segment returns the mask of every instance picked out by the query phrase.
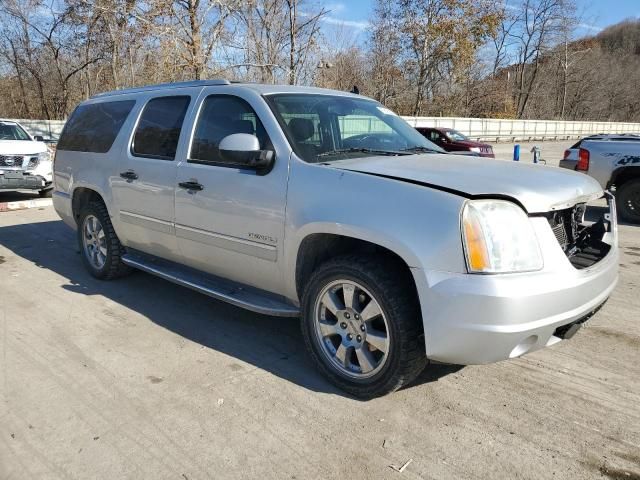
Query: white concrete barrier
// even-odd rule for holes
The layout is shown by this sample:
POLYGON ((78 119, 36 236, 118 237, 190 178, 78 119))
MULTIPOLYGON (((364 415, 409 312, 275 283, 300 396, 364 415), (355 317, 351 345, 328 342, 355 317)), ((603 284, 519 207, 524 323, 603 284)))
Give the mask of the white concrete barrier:
POLYGON ((405 117, 403 118, 411 125, 415 127, 432 127, 453 128, 475 139, 490 141, 506 141, 559 140, 584 137, 593 134, 605 134, 640 133, 640 123, 580 121, 530 120, 445 117, 405 117))
MULTIPOLYGON (((432 127, 453 128, 475 139, 490 141, 520 141, 543 140, 560 140, 583 137, 591 134, 620 133, 640 133, 640 123, 576 121, 534 120, 499 119, 448 117, 417 117, 403 116, 413 127, 432 127)), ((64 126, 65 120, 16 120, 28 129, 32 135, 39 135, 56 142, 64 126)), ((340 125, 355 134, 361 131, 371 131, 372 126, 358 123, 353 118, 349 125, 340 125)))
POLYGON ((64 126, 66 120, 43 120, 21 119, 14 120, 26 128, 29 133, 34 136, 43 136, 46 140, 50 140, 53 142, 57 142, 64 126))

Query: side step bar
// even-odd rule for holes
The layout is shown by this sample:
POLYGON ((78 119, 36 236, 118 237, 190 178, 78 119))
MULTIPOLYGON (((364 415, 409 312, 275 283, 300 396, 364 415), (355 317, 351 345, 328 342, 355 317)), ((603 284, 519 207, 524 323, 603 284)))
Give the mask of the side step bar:
POLYGON ((176 263, 154 257, 137 251, 129 250, 121 259, 127 265, 154 275, 174 283, 202 293, 211 297, 254 312, 271 316, 292 317, 298 317, 300 313, 299 309, 286 301, 281 297, 272 293, 217 277, 176 263))

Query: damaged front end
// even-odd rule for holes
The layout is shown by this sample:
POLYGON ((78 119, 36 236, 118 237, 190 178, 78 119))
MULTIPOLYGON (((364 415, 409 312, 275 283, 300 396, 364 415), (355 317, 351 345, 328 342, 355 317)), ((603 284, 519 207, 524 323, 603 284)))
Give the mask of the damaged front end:
POLYGON ((614 198, 611 193, 606 192, 601 198, 593 202, 579 203, 569 208, 554 211, 544 214, 558 242, 572 265, 577 269, 583 269, 593 266, 606 256, 611 249, 616 237, 615 230, 617 226, 615 222, 616 215, 614 198))

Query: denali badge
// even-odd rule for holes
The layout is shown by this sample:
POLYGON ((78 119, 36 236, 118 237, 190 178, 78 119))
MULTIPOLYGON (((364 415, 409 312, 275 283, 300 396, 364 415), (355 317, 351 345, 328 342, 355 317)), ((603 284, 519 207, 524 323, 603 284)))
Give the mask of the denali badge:
POLYGON ((256 233, 248 232, 248 237, 254 240, 271 243, 277 243, 277 240, 270 236, 256 233))

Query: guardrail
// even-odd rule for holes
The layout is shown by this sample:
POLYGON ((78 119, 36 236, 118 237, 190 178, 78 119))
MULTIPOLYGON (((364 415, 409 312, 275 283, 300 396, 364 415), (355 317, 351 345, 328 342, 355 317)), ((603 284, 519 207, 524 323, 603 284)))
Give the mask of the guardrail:
POLYGON ((31 135, 35 136, 39 135, 54 143, 58 140, 66 121, 62 120, 42 120, 20 119, 18 120, 12 120, 21 124, 31 135))
POLYGON ((413 127, 430 127, 453 128, 474 139, 488 141, 564 140, 574 138, 581 138, 588 135, 597 134, 605 134, 640 133, 640 123, 577 121, 531 120, 497 119, 446 117, 404 117, 403 118, 413 127))
MULTIPOLYGON (((453 128, 474 139, 494 142, 505 141, 562 140, 582 137, 593 134, 603 134, 640 133, 640 123, 572 121, 495 119, 449 117, 412 117, 404 116, 405 120, 414 127, 430 127, 453 128)), ((65 124, 64 120, 16 120, 24 126, 33 135, 40 135, 55 142, 59 137, 65 124)), ((361 125, 353 119, 346 128, 355 132, 365 127, 363 131, 375 130, 379 126, 361 125)))

